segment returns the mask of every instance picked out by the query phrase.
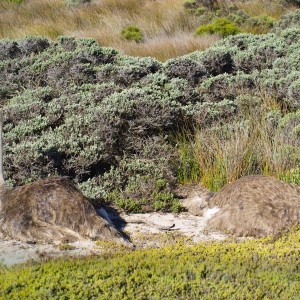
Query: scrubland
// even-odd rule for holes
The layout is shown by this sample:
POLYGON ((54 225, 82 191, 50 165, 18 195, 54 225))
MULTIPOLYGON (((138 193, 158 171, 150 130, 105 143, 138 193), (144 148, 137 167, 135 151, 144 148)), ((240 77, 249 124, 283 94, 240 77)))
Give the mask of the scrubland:
POLYGON ((190 11, 188 3, 199 2, 202 8, 201 1, 167 0, 124 0, 120 1, 110 0, 95 0, 91 1, 75 0, 66 1, 62 0, 5 0, 0 2, 0 38, 19 38, 29 36, 42 36, 54 39, 61 35, 65 35, 86 38, 95 38, 100 45, 115 48, 125 54, 137 56, 149 56, 164 60, 189 53, 198 50, 203 50, 207 48, 220 38, 218 34, 212 35, 196 36, 194 32, 198 26, 208 23, 219 16, 229 16, 231 20, 237 23, 243 32, 267 32, 270 27, 266 24, 278 19, 284 14, 295 9, 295 1, 273 1, 271 6, 268 0, 234 1, 206 1, 207 3, 216 2, 220 4, 215 11, 207 9, 199 16, 199 11, 190 11), (138 26, 143 33, 144 39, 140 44, 123 38, 121 33, 124 28, 131 25, 138 26), (237 7, 233 12, 229 11, 233 3, 237 7))
MULTIPOLYGON (((242 9, 246 14, 232 14, 228 7, 203 12, 199 1, 190 1, 186 5, 181 1, 95 1, 88 5, 70 6, 61 1, 32 1, 17 4, 12 1, 1 1, 0 6, 0 37, 9 39, 0 40, 0 101, 5 113, 4 136, 4 166, 7 183, 12 187, 53 175, 70 176, 96 207, 104 203, 127 212, 167 211, 180 212, 182 208, 176 194, 178 184, 199 183, 216 192, 227 183, 249 174, 270 175, 291 183, 300 185, 300 11, 295 9, 299 1, 274 2, 266 1, 237 1, 234 11, 242 9), (142 41, 126 40, 120 34, 127 25, 138 26, 129 35, 142 41), (210 25, 200 30, 201 35, 194 35, 195 30, 203 25, 210 25)), ((295 227, 281 236, 258 240, 217 242, 190 246, 180 244, 174 247, 130 252, 122 249, 116 253, 82 260, 62 260, 0 269, 1 297, 5 299, 121 299, 297 299, 299 292, 299 228, 295 227)))
POLYGON ((7 182, 12 186, 20 185, 53 175, 69 176, 75 180, 83 192, 97 204, 105 202, 130 212, 153 211, 181 211, 174 189, 178 183, 201 183, 207 188, 217 191, 225 184, 246 175, 253 174, 271 175, 299 185, 299 82, 299 10, 281 19, 271 33, 261 35, 241 34, 224 39, 203 52, 199 51, 161 63, 156 59, 125 56, 114 49, 99 46, 95 40, 63 37, 54 42, 36 37, 1 42, 0 92, 5 111, 4 137, 5 141, 4 160, 7 182))

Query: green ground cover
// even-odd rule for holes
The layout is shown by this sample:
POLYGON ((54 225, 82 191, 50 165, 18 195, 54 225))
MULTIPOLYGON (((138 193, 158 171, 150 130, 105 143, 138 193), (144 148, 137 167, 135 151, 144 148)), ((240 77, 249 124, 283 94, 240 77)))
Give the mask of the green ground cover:
POLYGON ((133 251, 124 250, 106 254, 101 256, 82 259, 68 259, 52 260, 41 264, 37 263, 6 268, 0 267, 0 299, 169 299, 299 299, 300 287, 300 228, 293 228, 290 233, 285 233, 281 237, 239 242, 232 241, 201 243, 191 246, 180 243, 174 246, 158 249, 152 249, 133 251))

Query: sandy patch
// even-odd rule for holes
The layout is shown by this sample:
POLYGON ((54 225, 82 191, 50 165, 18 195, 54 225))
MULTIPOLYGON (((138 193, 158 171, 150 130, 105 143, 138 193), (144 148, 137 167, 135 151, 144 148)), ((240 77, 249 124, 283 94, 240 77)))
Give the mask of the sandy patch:
MULTIPOLYGON (((211 232, 206 232, 205 228, 207 221, 212 215, 218 211, 216 208, 203 212, 203 216, 195 216, 188 213, 175 214, 171 213, 157 213, 135 214, 124 214, 120 216, 125 222, 123 230, 139 248, 158 246, 163 246, 162 240, 174 239, 175 235, 189 238, 192 242, 196 242, 214 240, 222 240, 227 237, 223 234, 211 232)), ((66 256, 83 256, 100 254, 103 250, 93 241, 87 240, 80 241, 67 244, 73 249, 60 250, 57 244, 30 244, 18 241, 10 240, 6 240, 0 237, 0 262, 6 265, 10 265, 22 263, 32 260, 38 261, 50 258, 66 256)), ((110 219, 114 220, 113 215, 110 219)))
POLYGON ((89 240, 85 240, 68 244, 69 250, 59 250, 59 244, 29 244, 24 242, 12 240, 5 240, 0 238, 0 263, 8 266, 16 264, 24 263, 30 261, 42 261, 51 258, 55 258, 65 256, 83 256, 96 254, 100 254, 102 252, 96 247, 95 242, 89 240))
POLYGON ((214 208, 207 212, 202 216, 196 216, 186 213, 177 214, 169 213, 148 213, 144 214, 122 215, 122 216, 127 222, 126 227, 125 225, 124 229, 133 239, 136 235, 152 233, 156 234, 164 232, 175 232, 179 233, 184 236, 190 237, 193 242, 207 241, 212 240, 224 240, 227 236, 223 234, 215 232, 208 232, 205 230, 207 221, 212 215, 218 211, 218 210, 214 208))

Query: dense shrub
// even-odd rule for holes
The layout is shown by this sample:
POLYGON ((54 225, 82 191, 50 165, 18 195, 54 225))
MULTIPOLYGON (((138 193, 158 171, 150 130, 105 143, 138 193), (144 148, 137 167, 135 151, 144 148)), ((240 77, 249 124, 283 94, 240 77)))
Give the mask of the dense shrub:
MULTIPOLYGON (((188 12, 198 17, 198 19, 200 26, 195 32, 199 34, 211 34, 215 33, 224 36, 226 36, 240 32, 246 32, 258 34, 266 33, 273 28, 275 20, 271 15, 262 15, 260 12, 254 11, 250 13, 249 8, 243 11, 241 3, 232 3, 229 1, 203 0, 192 0, 190 1, 186 1, 183 5, 188 12)), ((282 0, 275 0, 275 6, 283 8, 282 0)))
POLYGON ((138 43, 142 41, 143 39, 143 34, 140 28, 136 26, 132 25, 125 28, 121 31, 121 35, 127 40, 132 41, 134 41, 138 43))
POLYGON ((165 65, 165 73, 169 76, 167 77, 173 78, 175 77, 188 79, 190 83, 197 84, 207 77, 207 71, 204 65, 199 64, 192 60, 188 58, 176 58, 178 59, 173 59, 166 62, 165 65))
POLYGON ((226 37, 230 35, 234 35, 240 33, 241 31, 236 24, 235 24, 228 19, 226 18, 219 18, 217 19, 211 23, 206 25, 202 25, 196 29, 195 33, 199 35, 208 34, 218 34, 224 37, 226 37))
POLYGON ((184 5, 185 8, 192 11, 193 12, 200 7, 203 7, 209 10, 216 10, 220 8, 220 4, 218 0, 187 0, 189 1, 185 1, 183 5, 184 5))
POLYGON ((287 15, 282 17, 282 18, 276 25, 274 29, 274 31, 278 31, 293 27, 299 27, 300 23, 300 10, 297 10, 287 15))
MULTIPOLYGON (((274 100, 280 112, 280 118, 289 113, 294 113, 300 108, 299 89, 299 40, 300 32, 298 28, 289 28, 278 32, 258 36, 245 34, 232 36, 217 43, 211 49, 170 60, 163 64, 152 58, 134 58, 121 55, 114 49, 100 47, 94 40, 62 37, 53 43, 41 38, 29 38, 21 40, 4 40, 0 42, 0 100, 5 109, 4 137, 5 141, 5 176, 11 185, 19 185, 54 174, 71 176, 96 203, 106 201, 127 209, 148 211, 153 209, 176 210, 176 201, 171 194, 174 186, 178 156, 172 136, 179 130, 192 130, 196 127, 206 128, 233 121, 239 109, 240 98, 274 100), (158 191, 156 183, 166 179, 165 187, 158 191)), ((290 142, 299 139, 296 117, 292 129, 287 130, 291 125, 281 128, 285 133, 288 148, 290 142)), ((273 113, 271 117, 273 123, 278 121, 273 113)))
POLYGON ((119 62, 120 66, 112 72, 112 79, 118 83, 123 85, 128 86, 138 81, 149 74, 157 73, 161 68, 161 63, 153 59, 149 58, 141 58, 129 57, 125 57, 120 57, 119 62))
POLYGON ((205 67, 208 71, 209 74, 215 76, 226 73, 233 73, 236 69, 234 61, 232 57, 231 51, 227 49, 224 47, 214 47, 212 48, 207 50, 203 55, 202 60, 201 60, 205 67))

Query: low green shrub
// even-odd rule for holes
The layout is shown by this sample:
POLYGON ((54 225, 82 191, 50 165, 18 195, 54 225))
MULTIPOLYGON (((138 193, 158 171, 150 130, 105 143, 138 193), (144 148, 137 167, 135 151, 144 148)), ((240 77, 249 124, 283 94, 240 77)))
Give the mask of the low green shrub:
POLYGON ((121 35, 127 40, 132 41, 138 42, 136 43, 142 42, 143 38, 143 34, 141 29, 138 26, 132 25, 125 28, 121 31, 121 35))
POLYGON ((221 242, 204 242, 190 246, 185 241, 160 249, 148 249, 132 251, 107 243, 99 242, 99 247, 104 249, 110 246, 113 250, 96 257, 77 259, 65 259, 51 260, 44 263, 34 263, 7 268, 0 265, 0 280, 1 284, 0 299, 121 299, 287 299, 294 300, 299 299, 300 262, 299 258, 300 240, 300 230, 296 226, 288 233, 284 233, 279 237, 273 237, 236 242, 232 240, 221 242))
POLYGON ((241 33, 241 31, 237 25, 226 18, 219 18, 209 24, 203 25, 202 25, 196 29, 195 33, 199 35, 208 34, 218 34, 224 37, 226 37, 230 35, 234 35, 240 33, 241 33))

